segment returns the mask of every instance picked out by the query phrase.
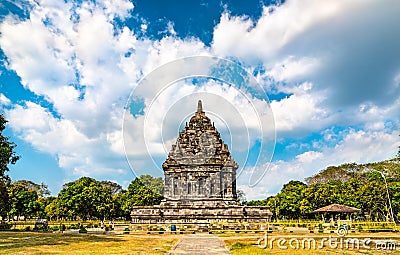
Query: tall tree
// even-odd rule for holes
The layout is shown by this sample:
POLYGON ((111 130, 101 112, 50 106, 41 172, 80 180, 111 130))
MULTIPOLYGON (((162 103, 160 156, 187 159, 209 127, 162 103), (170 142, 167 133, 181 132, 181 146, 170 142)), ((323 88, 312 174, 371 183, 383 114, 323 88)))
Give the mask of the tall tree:
POLYGON ((14 150, 16 146, 16 144, 12 142, 9 141, 9 138, 4 136, 3 132, 6 126, 7 120, 2 116, 4 115, 0 114, 0 177, 6 177, 5 173, 9 170, 8 165, 11 164, 15 164, 20 157, 16 154, 14 150))
POLYGON ((105 180, 100 182, 103 186, 108 187, 111 191, 111 195, 114 196, 121 192, 122 190, 122 186, 115 182, 111 181, 110 181, 105 180))
POLYGON ((65 184, 63 189, 60 192, 57 198, 57 201, 53 201, 51 205, 56 206, 55 210, 62 213, 65 216, 73 218, 77 216, 84 220, 94 218, 105 218, 109 216, 112 205, 111 189, 104 186, 98 181, 92 178, 87 177, 83 177, 75 181, 65 184))
POLYGON ((0 217, 1 215, 2 219, 5 219, 10 209, 10 201, 7 187, 10 185, 10 181, 8 179, 0 177, 0 217))
POLYGON ((302 182, 298 181, 290 181, 289 183, 285 184, 280 192, 276 196, 277 202, 279 205, 277 208, 277 213, 279 217, 283 217, 292 219, 296 219, 301 216, 301 212, 300 203, 303 199, 303 190, 308 186, 302 182))
POLYGON ((27 217, 32 216, 37 216, 37 212, 39 211, 40 207, 38 200, 38 196, 36 192, 31 190, 26 189, 23 185, 16 183, 11 183, 8 188, 8 192, 10 200, 10 209, 9 213, 13 216, 23 216, 27 217))
POLYGON ((139 177, 139 181, 148 188, 154 193, 155 193, 162 196, 163 194, 164 187, 163 180, 161 177, 154 177, 148 174, 144 175, 142 175, 139 177))
POLYGON ((14 183, 23 185, 27 190, 31 190, 36 192, 38 195, 38 196, 42 198, 48 195, 50 195, 50 191, 48 190, 48 186, 42 182, 41 184, 37 184, 31 181, 27 180, 17 180, 19 181, 15 181, 14 183))
POLYGON ((158 191, 162 190, 162 187, 160 187, 160 182, 163 179, 145 175, 144 179, 147 181, 147 184, 153 184, 153 190, 146 185, 141 182, 141 178, 142 176, 133 180, 128 187, 127 191, 123 195, 120 199, 121 199, 121 207, 125 214, 129 215, 131 211, 133 206, 139 206, 156 205, 160 203, 163 197, 162 195, 157 192, 153 192, 154 188, 158 186, 158 191))

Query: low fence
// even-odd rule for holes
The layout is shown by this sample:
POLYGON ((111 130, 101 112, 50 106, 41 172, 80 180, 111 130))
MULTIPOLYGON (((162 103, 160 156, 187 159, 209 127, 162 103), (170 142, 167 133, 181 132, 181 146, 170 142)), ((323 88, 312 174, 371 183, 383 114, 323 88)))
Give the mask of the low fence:
MULTIPOLYGON (((308 231, 312 233, 333 233, 341 226, 346 225, 349 232, 373 232, 390 231, 397 232, 400 228, 396 223, 386 221, 382 222, 356 221, 340 220, 333 222, 299 220, 281 221, 270 222, 215 222, 209 221, 205 222, 185 223, 160 223, 154 224, 132 223, 128 221, 118 221, 101 223, 101 221, 49 221, 48 224, 49 229, 54 231, 63 230, 72 230, 79 229, 81 225, 87 229, 94 229, 112 231, 121 231, 137 233, 186 233, 201 232, 224 233, 238 233, 279 232, 285 232, 308 231)), ((6 223, 11 230, 34 230, 36 220, 27 220, 25 221, 11 221, 6 223)))

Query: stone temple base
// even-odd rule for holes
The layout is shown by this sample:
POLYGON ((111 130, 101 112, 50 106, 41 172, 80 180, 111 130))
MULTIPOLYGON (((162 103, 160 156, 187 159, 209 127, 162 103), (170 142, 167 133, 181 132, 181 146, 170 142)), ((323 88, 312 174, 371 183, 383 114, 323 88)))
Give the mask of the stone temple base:
POLYGON ((150 206, 137 206, 132 208, 132 212, 131 214, 133 223, 192 223, 209 221, 218 222, 266 222, 270 221, 272 214, 270 211, 268 206, 241 206, 236 201, 216 200, 201 200, 197 201, 189 200, 180 200, 178 201, 163 201, 160 205, 150 206))

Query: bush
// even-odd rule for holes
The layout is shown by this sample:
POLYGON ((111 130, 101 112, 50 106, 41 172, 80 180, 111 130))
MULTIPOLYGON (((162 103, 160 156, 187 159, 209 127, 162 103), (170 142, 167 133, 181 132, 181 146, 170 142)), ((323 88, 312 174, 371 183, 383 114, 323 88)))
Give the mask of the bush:
POLYGON ((31 227, 29 226, 27 226, 27 228, 26 226, 24 230, 27 231, 31 231, 31 227))
POLYGON ((81 226, 79 230, 79 233, 87 233, 87 231, 85 227, 83 226, 81 226))
POLYGON ((228 250, 240 250, 245 248, 246 247, 250 245, 240 242, 236 242, 228 248, 230 249, 228 250))
POLYGON ((61 231, 65 231, 66 230, 66 226, 63 224, 61 224, 60 229, 61 231))
POLYGON ((59 227, 57 226, 53 226, 51 227, 52 231, 58 231, 59 229, 59 227))
POLYGON ((165 231, 165 229, 164 228, 160 228, 159 230, 159 234, 163 234, 165 231))
POLYGON ((76 229, 78 228, 74 225, 76 224, 72 224, 70 225, 69 225, 68 229, 76 229))
POLYGON ((130 232, 130 231, 129 227, 126 227, 123 232, 125 234, 129 234, 130 232))
POLYGON ((98 228, 98 224, 96 222, 93 226, 94 228, 98 228))
POLYGON ((323 232, 323 228, 322 224, 319 224, 318 227, 318 232, 321 233, 323 232))

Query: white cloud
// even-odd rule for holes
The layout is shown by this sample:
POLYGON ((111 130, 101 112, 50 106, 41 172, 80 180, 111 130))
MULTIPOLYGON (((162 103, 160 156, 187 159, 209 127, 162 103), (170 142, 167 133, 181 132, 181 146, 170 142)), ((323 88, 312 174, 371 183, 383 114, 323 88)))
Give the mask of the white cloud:
POLYGON ((302 1, 288 1, 284 4, 275 8, 265 7, 261 18, 255 22, 245 17, 240 17, 232 16, 228 13, 223 14, 219 23, 214 29, 213 42, 213 47, 216 53, 227 56, 231 55, 249 60, 253 60, 261 57, 264 61, 269 62, 269 58, 276 56, 281 49, 292 41, 298 36, 311 28, 318 23, 325 22, 342 11, 351 7, 353 1, 329 1, 306 0, 302 1))
POLYGON ((0 93, 0 109, 4 106, 10 105, 11 104, 11 100, 4 95, 5 94, 0 93))
POLYGON ((296 134, 319 130, 331 122, 331 119, 328 112, 321 104, 323 98, 310 93, 311 85, 306 83, 296 88, 297 93, 290 96, 279 101, 275 100, 271 102, 271 107, 274 114, 277 133, 282 136, 288 133, 296 134))
MULTIPOLYGON (((84 2, 76 5, 57 1, 38 1, 34 3, 28 20, 19 20, 14 17, 7 17, 0 25, 0 45, 8 59, 10 69, 15 70, 25 88, 37 95, 42 95, 53 106, 51 111, 35 103, 29 101, 12 106, 6 111, 7 117, 12 123, 11 127, 17 135, 38 150, 52 155, 57 158, 59 166, 73 175, 96 175, 113 172, 120 175, 126 167, 121 129, 122 125, 124 105, 132 89, 143 76, 159 66, 180 57, 196 54, 209 54, 203 43, 195 39, 182 40, 175 37, 166 37, 159 41, 151 41, 147 39, 137 39, 135 34, 126 27, 118 28, 112 23, 115 17, 126 18, 133 6, 129 1, 117 0, 106 0, 93 3, 84 2)), ((134 152, 140 157, 144 154, 144 150, 138 149, 134 152)), ((136 134, 138 138, 143 137, 142 131, 136 134)), ((139 159, 143 165, 148 164, 139 159)), ((138 131, 143 126, 137 126, 138 131)))

